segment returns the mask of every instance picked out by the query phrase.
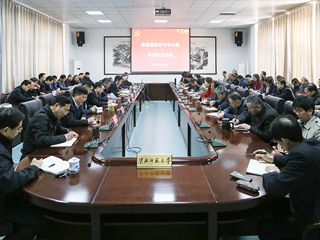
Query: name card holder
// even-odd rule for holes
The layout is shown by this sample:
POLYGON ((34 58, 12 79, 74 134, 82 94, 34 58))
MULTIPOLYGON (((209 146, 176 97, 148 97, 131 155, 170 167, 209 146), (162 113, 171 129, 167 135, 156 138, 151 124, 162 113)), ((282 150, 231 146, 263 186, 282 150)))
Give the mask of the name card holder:
POLYGON ((137 168, 162 168, 160 169, 167 168, 172 168, 172 155, 170 154, 163 155, 153 154, 138 154, 137 157, 137 168))

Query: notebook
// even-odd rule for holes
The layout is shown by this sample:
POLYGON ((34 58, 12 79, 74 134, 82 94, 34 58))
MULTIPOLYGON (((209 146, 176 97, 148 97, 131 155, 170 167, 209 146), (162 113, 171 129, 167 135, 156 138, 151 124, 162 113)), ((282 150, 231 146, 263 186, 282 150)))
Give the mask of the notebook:
POLYGON ((218 113, 216 112, 211 112, 213 113, 208 113, 205 115, 212 117, 216 117, 217 119, 218 113))
POLYGON ((203 108, 207 111, 218 111, 218 109, 214 107, 205 107, 203 108))
POLYGON ((103 111, 103 107, 97 107, 96 109, 96 113, 102 113, 103 111))
POLYGON ((262 176, 263 174, 268 173, 265 170, 266 167, 269 166, 275 166, 275 164, 267 163, 263 161, 258 161, 254 159, 251 159, 247 168, 246 173, 262 176))
POLYGON ((50 156, 44 159, 43 158, 43 163, 41 167, 41 169, 45 172, 53 174, 58 174, 56 173, 64 172, 68 171, 69 167, 69 163, 68 161, 64 161, 61 159, 54 156, 50 156))
POLYGON ((51 147, 71 147, 73 144, 77 139, 78 138, 74 138, 70 140, 59 144, 51 145, 51 147))

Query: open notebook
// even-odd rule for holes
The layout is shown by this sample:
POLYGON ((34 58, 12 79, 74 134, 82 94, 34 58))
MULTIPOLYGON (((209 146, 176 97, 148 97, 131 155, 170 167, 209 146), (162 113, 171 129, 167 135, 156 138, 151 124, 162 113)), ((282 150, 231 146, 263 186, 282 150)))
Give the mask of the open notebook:
POLYGON ((78 138, 74 138, 70 140, 59 144, 51 145, 51 147, 71 147, 73 144, 77 139, 78 138))
POLYGON ((218 113, 216 112, 211 112, 213 113, 208 113, 205 115, 212 117, 216 117, 217 118, 218 117, 218 113))
POLYGON ((69 163, 68 161, 64 161, 61 159, 54 156, 50 156, 44 159, 43 160, 43 164, 41 167, 41 169, 45 172, 53 174, 55 174, 63 172, 68 171, 69 167, 69 163))
POLYGON ((265 170, 266 167, 269 166, 275 166, 275 164, 267 163, 263 161, 258 161, 254 159, 251 159, 247 168, 246 173, 262 176, 263 174, 268 173, 265 170))

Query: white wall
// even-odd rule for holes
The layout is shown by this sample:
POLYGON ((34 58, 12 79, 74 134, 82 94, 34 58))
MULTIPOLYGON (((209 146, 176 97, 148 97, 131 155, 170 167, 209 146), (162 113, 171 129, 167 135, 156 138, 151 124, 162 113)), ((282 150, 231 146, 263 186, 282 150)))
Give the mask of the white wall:
MULTIPOLYGON (((66 63, 73 59, 82 60, 83 72, 87 71, 91 73, 90 77, 94 82, 102 79, 107 76, 104 73, 104 36, 130 36, 130 29, 84 29, 79 30, 70 28, 69 40, 68 38, 65 42, 69 41, 69 58, 64 60, 66 63), (85 43, 82 47, 78 47, 76 43, 76 31, 85 31, 85 43)), ((233 68, 237 68, 238 62, 249 62, 249 67, 250 65, 251 54, 250 37, 251 37, 250 28, 244 29, 191 29, 191 36, 217 36, 217 75, 207 75, 217 79, 221 79, 223 69, 230 73, 233 68), (234 31, 243 31, 243 44, 241 47, 237 47, 234 41, 234 31)), ((141 82, 141 78, 145 82, 153 82, 151 81, 166 82, 171 81, 175 78, 180 79, 181 75, 180 74, 170 75, 167 74, 163 75, 158 74, 156 75, 147 74, 141 75, 136 75, 132 74, 130 77, 130 81, 137 82, 141 82)), ((72 69, 69 69, 70 73, 72 73, 72 69)))

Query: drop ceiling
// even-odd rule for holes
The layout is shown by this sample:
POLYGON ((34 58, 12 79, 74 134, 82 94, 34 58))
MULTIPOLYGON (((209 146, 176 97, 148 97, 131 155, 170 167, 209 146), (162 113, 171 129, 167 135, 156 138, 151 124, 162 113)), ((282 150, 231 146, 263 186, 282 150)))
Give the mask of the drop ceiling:
POLYGON ((20 0, 16 2, 36 10, 64 23, 69 24, 71 28, 84 29, 101 29, 146 28, 245 28, 256 23, 288 11, 311 1, 309 0, 162 0, 63 0, 20 0), (171 9, 171 16, 154 16, 154 10, 162 7, 171 9), (88 15, 85 11, 101 11, 104 15, 88 15), (219 15, 223 12, 238 12, 234 15, 219 15), (167 23, 155 23, 154 20, 167 20, 167 23), (97 20, 111 20, 111 23, 101 23, 97 20), (211 24, 210 21, 217 21, 211 24))

